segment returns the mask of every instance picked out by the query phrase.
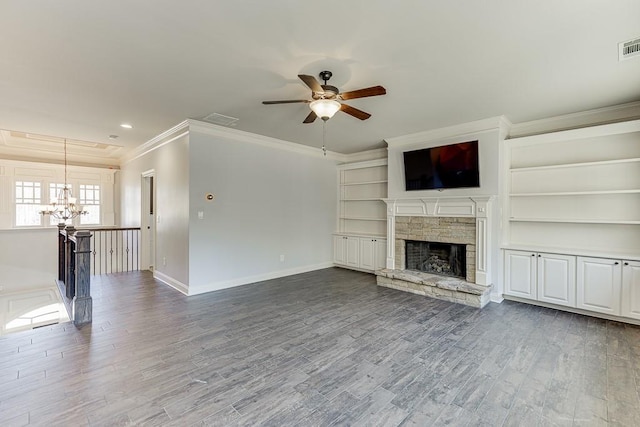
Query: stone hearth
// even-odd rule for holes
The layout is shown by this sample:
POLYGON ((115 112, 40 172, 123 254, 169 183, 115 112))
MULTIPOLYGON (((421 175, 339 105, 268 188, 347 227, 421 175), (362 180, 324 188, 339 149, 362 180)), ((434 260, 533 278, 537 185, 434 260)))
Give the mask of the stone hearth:
POLYGON ((478 308, 484 307, 490 300, 491 287, 487 286, 479 285, 455 278, 408 270, 401 270, 383 269, 376 271, 378 285, 426 296, 462 304, 478 308))

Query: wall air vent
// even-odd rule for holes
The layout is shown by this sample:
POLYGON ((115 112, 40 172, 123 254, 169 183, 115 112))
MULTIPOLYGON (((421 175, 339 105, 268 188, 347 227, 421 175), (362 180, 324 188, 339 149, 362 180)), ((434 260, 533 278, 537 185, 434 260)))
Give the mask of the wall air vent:
POLYGON ((203 118, 202 120, 209 123, 224 126, 228 126, 232 127, 236 125, 239 120, 240 119, 228 116, 217 113, 211 113, 203 118))
POLYGON ((635 57, 636 58, 640 57, 640 36, 635 38, 624 42, 620 42, 618 45, 619 49, 619 61, 630 59, 635 57))

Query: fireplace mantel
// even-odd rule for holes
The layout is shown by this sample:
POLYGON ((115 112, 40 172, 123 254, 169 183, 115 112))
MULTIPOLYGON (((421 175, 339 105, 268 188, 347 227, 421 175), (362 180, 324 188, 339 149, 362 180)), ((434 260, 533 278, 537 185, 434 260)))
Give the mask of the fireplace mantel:
POLYGON ((475 196, 471 197, 443 197, 408 199, 383 199, 387 205, 387 258, 386 263, 387 269, 404 268, 396 265, 395 243, 396 239, 395 224, 396 217, 447 217, 476 218, 476 259, 475 284, 488 286, 492 284, 492 280, 490 268, 491 264, 491 219, 490 210, 495 196, 475 196))

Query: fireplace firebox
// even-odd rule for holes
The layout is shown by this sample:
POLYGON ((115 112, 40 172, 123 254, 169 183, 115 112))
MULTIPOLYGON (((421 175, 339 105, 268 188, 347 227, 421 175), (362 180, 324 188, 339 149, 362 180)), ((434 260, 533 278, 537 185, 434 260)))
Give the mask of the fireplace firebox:
POLYGON ((406 240, 406 269, 436 274, 456 277, 465 279, 466 275, 466 245, 462 244, 406 240))

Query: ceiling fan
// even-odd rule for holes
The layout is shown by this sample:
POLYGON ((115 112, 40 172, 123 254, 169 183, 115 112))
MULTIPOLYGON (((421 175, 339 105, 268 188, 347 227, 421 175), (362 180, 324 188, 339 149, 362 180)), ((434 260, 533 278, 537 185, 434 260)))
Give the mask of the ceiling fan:
POLYGON ((262 101, 264 105, 294 103, 306 103, 310 104, 311 111, 302 123, 313 123, 318 116, 325 121, 332 117, 338 110, 346 113, 361 120, 365 120, 372 116, 368 113, 345 104, 339 101, 359 98, 382 95, 386 94, 386 89, 380 85, 367 88, 351 91, 341 93, 337 87, 327 84, 328 80, 332 77, 332 72, 328 71, 323 71, 319 73, 319 78, 325 82, 321 84, 313 76, 307 75, 297 75, 312 91, 311 96, 312 100, 296 100, 262 101))

